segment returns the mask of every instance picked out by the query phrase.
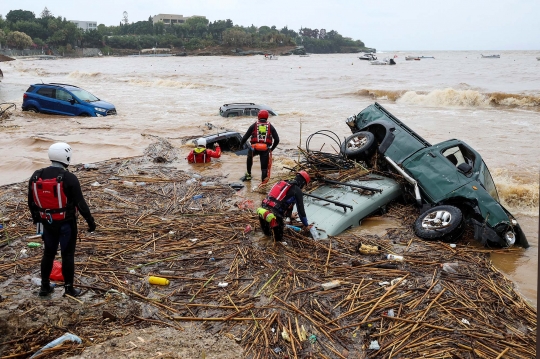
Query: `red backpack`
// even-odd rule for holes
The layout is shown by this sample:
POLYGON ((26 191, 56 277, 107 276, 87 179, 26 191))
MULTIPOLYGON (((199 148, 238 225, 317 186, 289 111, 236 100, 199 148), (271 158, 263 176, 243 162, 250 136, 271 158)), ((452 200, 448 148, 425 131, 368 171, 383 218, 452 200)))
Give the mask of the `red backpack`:
POLYGON ((60 221, 66 219, 67 203, 67 198, 64 192, 63 173, 55 178, 45 180, 41 178, 42 171, 39 171, 33 178, 32 189, 34 202, 38 207, 41 218, 47 220, 50 224, 54 221, 60 221))

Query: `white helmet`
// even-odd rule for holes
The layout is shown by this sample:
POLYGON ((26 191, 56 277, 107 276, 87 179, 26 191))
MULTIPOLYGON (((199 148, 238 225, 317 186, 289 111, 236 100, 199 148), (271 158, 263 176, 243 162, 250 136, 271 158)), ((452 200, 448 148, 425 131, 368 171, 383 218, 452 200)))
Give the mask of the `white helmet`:
POLYGON ((206 146, 207 143, 205 138, 201 138, 197 139, 197 146, 207 147, 206 146))
POLYGON ((68 143, 58 142, 50 146, 48 152, 48 156, 50 160, 64 164, 65 166, 69 166, 72 155, 72 150, 68 143))

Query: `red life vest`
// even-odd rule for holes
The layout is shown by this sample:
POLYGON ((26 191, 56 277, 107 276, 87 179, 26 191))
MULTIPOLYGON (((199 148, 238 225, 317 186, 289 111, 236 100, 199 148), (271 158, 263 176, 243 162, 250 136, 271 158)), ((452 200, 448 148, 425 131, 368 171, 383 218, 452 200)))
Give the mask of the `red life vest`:
POLYGON ((252 145, 258 143, 270 145, 272 144, 272 137, 270 123, 267 121, 263 122, 258 120, 255 124, 254 129, 252 133, 251 139, 250 141, 252 145))
POLYGON ((41 178, 41 170, 33 179, 32 189, 34 202, 38 207, 41 218, 47 220, 50 224, 54 221, 60 221, 66 219, 67 205, 67 198, 64 192, 63 174, 61 174, 55 178, 45 180, 41 178))
POLYGON ((202 148, 198 147, 193 150, 194 157, 193 158, 194 163, 206 163, 207 157, 206 149, 205 148, 201 151, 202 148), (200 160, 202 157, 202 161, 200 160), (199 161, 196 160, 199 159, 199 161))
POLYGON ((267 196, 263 201, 263 205, 280 210, 283 204, 283 200, 284 200, 288 192, 292 186, 291 184, 285 181, 281 180, 274 185, 271 189, 267 196))

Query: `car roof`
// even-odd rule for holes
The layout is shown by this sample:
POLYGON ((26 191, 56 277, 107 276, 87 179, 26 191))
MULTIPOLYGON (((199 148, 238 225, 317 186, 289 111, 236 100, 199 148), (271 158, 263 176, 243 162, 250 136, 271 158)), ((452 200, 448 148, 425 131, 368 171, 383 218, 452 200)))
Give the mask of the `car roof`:
POLYGON ((32 86, 51 86, 55 87, 70 88, 77 89, 80 87, 73 85, 69 84, 55 83, 42 83, 40 84, 35 84, 32 86))
POLYGON ((255 106, 261 109, 264 109, 274 111, 268 106, 263 104, 247 103, 227 103, 229 104, 225 104, 221 107, 234 108, 240 108, 251 107, 255 106))

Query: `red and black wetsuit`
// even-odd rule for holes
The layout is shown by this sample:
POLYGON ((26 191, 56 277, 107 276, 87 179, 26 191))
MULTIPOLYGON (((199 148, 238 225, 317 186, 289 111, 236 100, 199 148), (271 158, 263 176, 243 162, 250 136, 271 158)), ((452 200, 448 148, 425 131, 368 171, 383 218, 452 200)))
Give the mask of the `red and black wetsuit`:
POLYGON ((264 181, 268 175, 269 153, 273 151, 278 145, 280 141, 279 136, 273 125, 272 125, 266 121, 259 120, 250 126, 240 142, 240 149, 249 138, 251 145, 247 160, 247 173, 251 175, 251 171, 253 163, 253 156, 259 155, 261 160, 261 164, 262 180, 264 181), (267 144, 267 150, 258 150, 254 148, 254 144, 267 144), (259 130, 258 126, 262 126, 266 127, 266 132, 263 136, 259 130))
MULTIPOLYGON (((32 217, 34 223, 43 223, 43 229, 44 253, 41 264, 41 274, 44 279, 42 283, 46 283, 51 273, 59 242, 61 246, 62 266, 62 273, 66 284, 73 284, 74 274, 74 257, 77 235, 77 210, 85 219, 89 223, 89 227, 91 223, 95 229, 95 224, 89 208, 83 196, 79 181, 75 175, 62 168, 52 166, 36 171, 29 180, 28 191, 28 204, 32 217), (57 214, 42 216, 47 208, 40 207, 36 202, 36 200, 43 203, 51 203, 51 198, 45 198, 46 194, 40 194, 41 198, 34 197, 34 182, 40 178, 43 180, 54 180, 61 176, 62 178, 62 187, 63 194, 55 192, 51 193, 52 198, 66 197, 65 210, 62 215, 57 214)), ((56 209, 50 212, 58 212, 56 209)))

